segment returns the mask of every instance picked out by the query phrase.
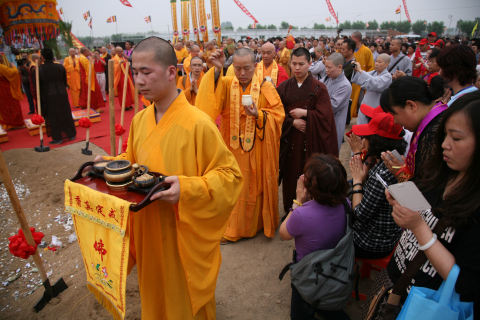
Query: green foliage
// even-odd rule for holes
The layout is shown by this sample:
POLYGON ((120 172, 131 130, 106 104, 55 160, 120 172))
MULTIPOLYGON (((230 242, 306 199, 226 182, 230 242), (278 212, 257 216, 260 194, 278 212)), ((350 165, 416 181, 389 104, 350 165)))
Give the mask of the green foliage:
POLYGON ((231 26, 228 25, 223 28, 226 30, 234 30, 234 28, 235 27, 231 26))
POLYGON ((365 29, 366 29, 366 23, 362 21, 358 20, 360 21, 356 21, 352 23, 351 28, 354 29, 358 30, 365 29))
MULTIPOLYGON (((78 37, 78 40, 83 43, 86 47, 90 47, 93 43, 93 40, 91 36, 87 36, 85 37, 78 37)), ((112 40, 113 42, 113 39, 112 40)))
POLYGON ((339 24, 339 28, 344 29, 352 29, 352 25, 350 21, 348 20, 347 20, 344 22, 339 24))
POLYGON ((313 29, 326 29, 326 28, 324 24, 320 24, 314 23, 313 29))
POLYGON ((375 20, 371 21, 368 22, 369 26, 366 28, 370 30, 375 30, 379 28, 379 26, 378 22, 374 19, 375 20))
POLYGON ((428 32, 436 32, 437 36, 439 37, 443 34, 445 26, 443 21, 434 21, 430 23, 429 23, 427 27, 428 32))
POLYGON ((408 33, 411 31, 412 25, 410 21, 406 20, 402 20, 401 22, 397 22, 396 25, 396 30, 404 33, 408 33))
POLYGON ((103 40, 104 44, 106 44, 110 43, 110 37, 108 36, 104 37, 103 40))
MULTIPOLYGON (((480 22, 480 17, 476 17, 474 21, 464 21, 461 19, 457 21, 457 23, 456 27, 463 33, 468 34, 466 35, 471 35, 472 31, 475 26, 477 22, 480 22)), ((480 24, 477 28, 477 32, 480 28, 480 24)))
POLYGON ((288 29, 290 25, 288 22, 282 21, 280 27, 280 29, 288 29))
POLYGON ((396 27, 396 23, 393 21, 385 21, 380 24, 380 29, 384 30, 391 29, 395 29, 396 27))
POLYGON ((72 26, 72 22, 70 22, 59 20, 60 37, 67 46, 67 48, 71 48, 74 47, 73 38, 72 34, 71 33, 72 26))
POLYGON ((53 38, 49 40, 47 40, 42 42, 44 47, 47 48, 49 48, 53 50, 56 58, 59 59, 63 58, 62 57, 60 53, 57 41, 57 38, 53 38))
POLYGON ((111 39, 112 42, 118 42, 122 41, 122 35, 120 34, 112 34, 111 39))
POLYGON ((273 25, 275 24, 271 24, 265 29, 276 30, 277 30, 277 26, 273 25))
POLYGON ((426 24, 424 24, 425 20, 418 20, 412 24, 412 29, 414 34, 421 35, 426 29, 426 24))

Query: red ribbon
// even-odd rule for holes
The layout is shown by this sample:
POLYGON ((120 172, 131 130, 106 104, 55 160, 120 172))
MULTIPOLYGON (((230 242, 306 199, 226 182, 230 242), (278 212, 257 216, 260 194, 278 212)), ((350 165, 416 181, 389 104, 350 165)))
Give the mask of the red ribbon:
POLYGON ((326 0, 327 5, 330 12, 332 16, 333 16, 337 23, 337 25, 339 21, 334 10, 332 5, 331 4, 330 0, 326 0))
POLYGON ((37 114, 36 114, 32 116, 31 121, 32 123, 36 125, 40 125, 44 123, 45 121, 43 117, 37 114))
POLYGON ((406 2, 406 0, 403 0, 404 7, 405 11, 405 13, 409 21, 410 23, 411 21, 407 7, 406 2))
POLYGON ((26 259, 31 255, 32 255, 36 252, 37 246, 41 241, 44 236, 44 234, 40 232, 35 232, 35 228, 30 227, 33 237, 35 243, 35 247, 28 245, 22 229, 19 229, 18 234, 8 238, 10 242, 9 245, 9 250, 14 256, 26 259))
POLYGON ((92 123, 88 118, 84 117, 79 120, 79 126, 84 127, 82 128, 87 128, 91 127, 92 123))
POLYGON ((258 22, 253 16, 240 1, 236 0, 234 0, 234 1, 244 13, 254 21, 254 23, 258 23, 258 22))
POLYGON ((119 136, 123 135, 126 131, 123 127, 122 125, 118 124, 116 124, 115 127, 115 133, 118 137, 119 136))

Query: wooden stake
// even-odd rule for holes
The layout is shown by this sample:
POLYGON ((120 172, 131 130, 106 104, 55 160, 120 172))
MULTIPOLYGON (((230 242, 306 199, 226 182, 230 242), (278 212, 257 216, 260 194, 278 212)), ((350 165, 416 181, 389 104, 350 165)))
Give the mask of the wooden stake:
MULTIPOLYGON (((37 59, 35 71, 36 75, 36 84, 37 102, 38 114, 41 115, 41 103, 39 79, 39 69, 40 63, 41 65, 40 59, 37 59)), ((40 140, 43 146, 43 128, 42 130, 43 123, 39 125, 39 128, 40 140)))
MULTIPOLYGON (((27 241, 28 245, 35 247, 35 242, 19 200, 13 183, 3 156, 3 154, 0 149, 0 175, 11 202, 14 211, 20 224, 22 230, 27 241)), ((37 248, 36 252, 32 256, 43 281, 44 282, 48 279, 44 265, 37 248)), ((37 73, 37 84, 38 82, 38 72, 37 73)))
MULTIPOLYGON (((123 128, 124 122, 125 105, 126 99, 127 88, 129 77, 128 78, 129 69, 129 63, 125 58, 125 74, 124 79, 123 96, 121 114, 121 119, 120 124, 123 128)), ((118 153, 119 156, 121 154, 123 142, 122 141, 123 136, 122 134, 119 138, 118 153)))
POLYGON ((116 152, 116 146, 115 123, 115 91, 114 82, 115 84, 114 77, 114 60, 110 59, 108 62, 108 68, 109 90, 109 110, 110 118, 109 116, 110 122, 110 134, 111 152, 111 156, 114 157, 116 152))
MULTIPOLYGON (((90 119, 90 114, 91 96, 91 92, 92 82, 91 78, 92 74, 92 66, 94 61, 92 56, 90 61, 89 61, 88 80, 88 84, 87 103, 87 119, 90 119)), ((89 139, 89 134, 90 128, 87 128, 86 137, 86 141, 88 145, 89 139)))

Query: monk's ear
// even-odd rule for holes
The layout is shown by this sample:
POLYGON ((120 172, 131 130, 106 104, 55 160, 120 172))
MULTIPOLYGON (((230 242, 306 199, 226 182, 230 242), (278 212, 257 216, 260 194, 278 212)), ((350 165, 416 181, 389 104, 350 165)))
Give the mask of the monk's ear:
POLYGON ((175 81, 176 77, 176 67, 172 65, 173 66, 169 66, 166 70, 166 74, 168 78, 169 81, 175 81))

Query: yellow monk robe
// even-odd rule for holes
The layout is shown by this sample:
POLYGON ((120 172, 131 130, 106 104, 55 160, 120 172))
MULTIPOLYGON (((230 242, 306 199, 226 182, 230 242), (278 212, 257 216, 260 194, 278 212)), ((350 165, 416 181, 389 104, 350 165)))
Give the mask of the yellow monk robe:
POLYGON ((203 54, 202 58, 207 65, 208 69, 210 69, 214 66, 213 65, 209 58, 212 52, 211 50, 205 50, 203 54))
MULTIPOLYGON (((354 54, 356 61, 360 63, 362 70, 369 72, 375 70, 375 62, 372 54, 369 48, 362 44, 361 48, 356 52, 354 54)), ((361 90, 361 87, 353 83, 352 84, 352 93, 350 99, 352 100, 351 113, 351 117, 356 117, 358 112, 358 102, 361 90)))
MULTIPOLYGON (((79 60, 81 66, 80 70, 81 78, 81 88, 79 100, 79 105, 83 108, 87 108, 88 98, 88 75, 89 65, 90 61, 81 53, 79 60)), ((105 103, 102 96, 100 87, 97 80, 93 65, 92 64, 91 77, 91 101, 90 108, 96 110, 99 108, 105 107, 105 103)))
POLYGON ((64 61, 64 66, 66 70, 67 76, 67 83, 70 89, 72 100, 72 104, 75 108, 79 106, 80 85, 81 79, 79 58, 75 57, 74 60, 69 55, 64 61), (75 59, 75 67, 73 62, 75 59))
POLYGON ((191 71, 190 65, 192 57, 190 53, 189 56, 186 58, 185 59, 183 63, 183 67, 186 74, 189 74, 191 71))
POLYGON ((243 179, 235 158, 226 146, 217 128, 207 115, 190 105, 181 91, 157 125, 154 104, 138 113, 132 120, 126 153, 116 158, 105 157, 105 159, 116 159, 125 158, 134 163, 146 165, 151 171, 178 176, 181 190, 179 201, 174 205, 158 200, 138 212, 130 214, 131 232, 129 272, 136 262, 141 300, 142 319, 215 319, 216 310, 215 295, 216 282, 221 262, 221 255, 219 243, 227 225, 228 219, 243 186, 243 179))
POLYGON ((177 59, 177 63, 181 64, 184 59, 185 58, 189 56, 189 54, 185 47, 181 49, 183 50, 177 51, 175 48, 175 52, 177 59))
POLYGON ((234 67, 233 62, 228 68, 225 76, 228 77, 235 77, 234 67))
POLYGON ((243 93, 241 85, 232 86, 232 83, 239 83, 235 77, 224 77, 221 73, 215 88, 214 75, 214 69, 210 69, 204 77, 196 101, 196 107, 205 112, 214 120, 221 114, 221 122, 220 131, 228 147, 235 156, 242 171, 245 183, 239 199, 232 212, 224 237, 232 242, 244 237, 253 237, 262 227, 266 236, 273 237, 279 224, 278 195, 279 150, 282 125, 285 117, 284 108, 275 88, 269 81, 262 84, 261 92, 257 92, 261 83, 255 75, 247 89, 243 93), (243 106, 233 104, 231 98, 236 96, 239 102, 243 94, 250 95, 251 91, 253 99, 257 93, 259 114, 257 121, 252 117, 246 115, 243 106), (250 124, 254 135, 252 139, 248 138, 249 129, 245 125, 250 124), (244 141, 238 141, 239 137, 244 137, 244 141), (238 117, 234 116, 238 110, 238 117), (239 147, 239 142, 243 145, 239 147))
POLYGON ((19 127, 24 126, 23 117, 20 102, 23 98, 21 88, 21 77, 17 68, 11 66, 9 62, 3 57, 3 65, 1 62, 0 65, 0 124, 2 124, 5 130, 15 127, 19 127))
POLYGON ((290 64, 291 53, 289 49, 285 48, 281 51, 281 55, 279 59, 277 55, 275 58, 275 61, 281 66, 284 68, 290 78, 290 69, 289 62, 290 64))
MULTIPOLYGON (((183 91, 188 101, 191 105, 195 106, 196 99, 196 95, 195 92, 191 91, 190 88, 191 88, 190 73, 179 78, 177 84, 177 88, 183 91)), ((203 71, 197 80, 197 89, 200 88, 201 81, 204 75, 203 71)))
MULTIPOLYGON (((123 95, 125 76, 125 63, 120 64, 121 60, 127 60, 118 56, 118 55, 113 58, 114 62, 114 86, 118 93, 118 100, 121 107, 123 100, 123 95)), ((131 64, 129 67, 128 77, 127 92, 125 96, 125 107, 128 108, 134 104, 134 95, 135 90, 131 76, 130 72, 131 68, 131 64)))

